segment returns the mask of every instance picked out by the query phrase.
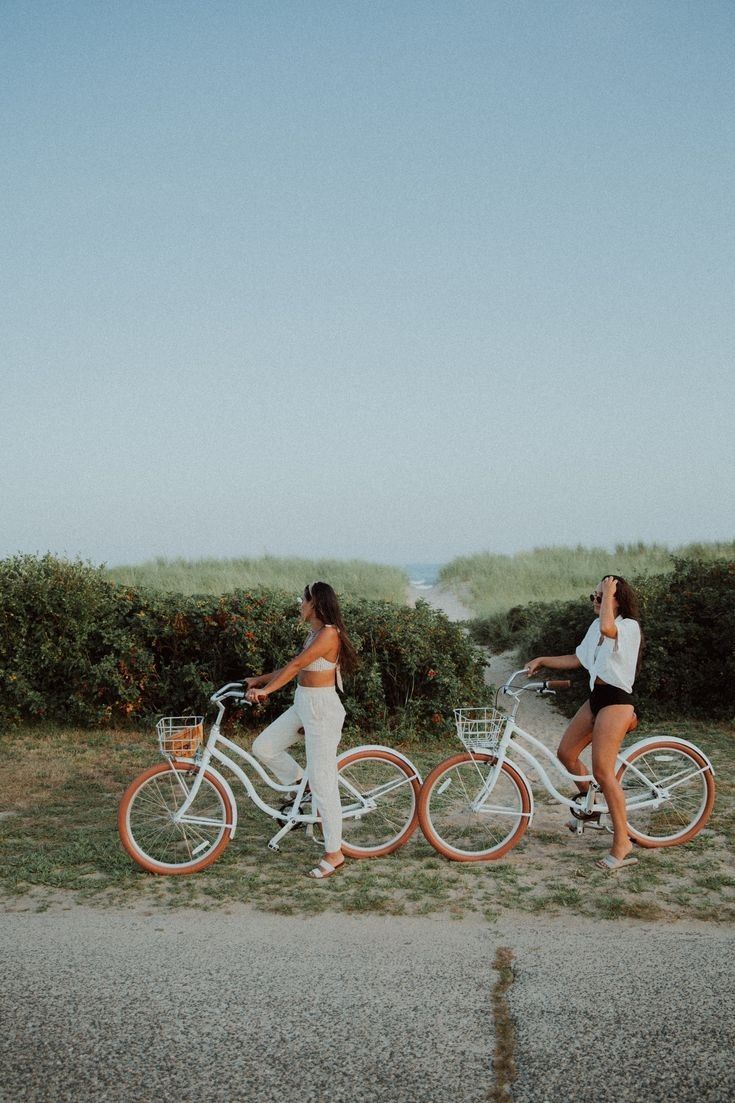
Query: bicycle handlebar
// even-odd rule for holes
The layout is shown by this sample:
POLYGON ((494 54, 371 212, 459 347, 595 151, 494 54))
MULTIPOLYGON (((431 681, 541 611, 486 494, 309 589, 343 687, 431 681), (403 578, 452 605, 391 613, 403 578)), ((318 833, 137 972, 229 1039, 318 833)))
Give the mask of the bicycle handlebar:
POLYGON ((568 689, 571 685, 570 679, 558 679, 529 682, 525 685, 513 685, 513 683, 518 676, 522 674, 527 674, 527 668, 524 667, 514 672, 506 682, 500 687, 499 692, 509 695, 515 695, 525 691, 534 690, 541 694, 549 692, 553 693, 561 689, 568 689))
POLYGON ((216 691, 210 698, 210 702, 218 705, 222 704, 225 700, 234 699, 242 703, 251 704, 245 697, 244 682, 233 682, 225 685, 216 691))

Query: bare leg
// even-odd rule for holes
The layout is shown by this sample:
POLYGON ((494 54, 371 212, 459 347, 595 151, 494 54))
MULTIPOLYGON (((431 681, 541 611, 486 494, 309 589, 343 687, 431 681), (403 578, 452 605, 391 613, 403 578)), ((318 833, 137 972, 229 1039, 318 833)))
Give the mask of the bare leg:
MULTIPOLYGON (((558 758, 569 772, 575 775, 586 775, 588 771, 578 756, 592 741, 595 720, 587 700, 580 708, 570 722, 561 740, 557 753, 558 758)), ((581 793, 585 793, 589 787, 589 782, 577 782, 577 787, 581 793)))
POLYGON ((600 710, 595 720, 592 742, 593 773, 604 794, 613 824, 613 843, 610 851, 614 858, 623 859, 632 851, 632 843, 628 834, 625 799, 621 786, 616 777, 615 760, 629 726, 633 713, 632 705, 609 705, 600 710))

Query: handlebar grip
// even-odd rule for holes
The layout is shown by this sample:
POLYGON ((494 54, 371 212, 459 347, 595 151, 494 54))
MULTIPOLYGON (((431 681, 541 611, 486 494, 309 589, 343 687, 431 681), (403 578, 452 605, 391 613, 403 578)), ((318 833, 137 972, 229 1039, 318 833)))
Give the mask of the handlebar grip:
POLYGON ((566 689, 570 688, 571 684, 571 680, 568 679, 558 680, 547 680, 545 683, 546 688, 553 690, 566 689))

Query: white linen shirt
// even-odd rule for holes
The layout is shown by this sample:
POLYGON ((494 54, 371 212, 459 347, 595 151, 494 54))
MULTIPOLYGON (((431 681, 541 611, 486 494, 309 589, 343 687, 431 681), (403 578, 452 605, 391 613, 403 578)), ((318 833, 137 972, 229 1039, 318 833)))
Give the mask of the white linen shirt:
POLYGON ((605 683, 619 688, 628 693, 632 693, 641 638, 640 626, 636 620, 617 616, 615 620, 618 635, 614 638, 603 636, 600 630, 600 621, 598 617, 591 625, 575 653, 581 663, 590 673, 590 688, 594 687, 595 681, 598 677, 605 683))

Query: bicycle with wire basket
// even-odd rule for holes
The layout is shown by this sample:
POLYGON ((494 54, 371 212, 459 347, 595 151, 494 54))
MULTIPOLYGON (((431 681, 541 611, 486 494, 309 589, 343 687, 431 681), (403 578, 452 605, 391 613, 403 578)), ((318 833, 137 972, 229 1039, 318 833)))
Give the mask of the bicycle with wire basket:
MULTIPOLYGON (((589 826, 610 829, 608 807, 593 775, 573 776, 542 742, 518 726, 516 716, 523 693, 552 694, 570 684, 566 679, 514 684, 526 670, 519 670, 496 692, 495 707, 454 709, 457 733, 466 750, 438 764, 426 778, 419 799, 419 823, 426 838, 439 853, 452 860, 466 862, 500 859, 519 842, 534 816, 534 802, 531 784, 517 760, 534 769, 545 791, 574 815, 577 834, 589 826), (586 794, 575 798, 564 796, 551 781, 541 760, 545 759, 570 785, 579 780, 590 784, 586 794), (510 714, 497 707, 500 694, 512 698, 510 714)), ((707 824, 715 798, 714 770, 708 757, 695 745, 678 737, 650 736, 619 752, 616 772, 626 798, 628 828, 631 839, 641 847, 666 847, 688 842, 707 824)), ((629 731, 638 726, 635 717, 629 731)))
MULTIPOLYGON (((286 786, 275 781, 252 755, 220 732, 227 705, 247 705, 243 683, 226 684, 209 699, 219 710, 206 738, 202 716, 166 717, 157 722, 159 748, 165 761, 147 769, 127 787, 118 812, 118 829, 124 850, 144 869, 155 874, 189 874, 201 871, 219 858, 235 834, 239 808, 231 785, 218 767, 224 767, 238 779, 255 806, 281 824, 267 846, 278 852, 282 838, 302 824, 312 833, 319 830, 320 818, 309 791, 308 768, 299 782, 286 786), (252 768, 260 782, 278 795, 278 808, 259 794, 253 781, 235 759, 252 768)), ((417 827, 417 802, 422 778, 411 761, 403 754, 388 747, 370 744, 344 751, 337 760, 343 822, 343 852, 352 859, 388 855, 405 843, 417 827)))

